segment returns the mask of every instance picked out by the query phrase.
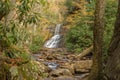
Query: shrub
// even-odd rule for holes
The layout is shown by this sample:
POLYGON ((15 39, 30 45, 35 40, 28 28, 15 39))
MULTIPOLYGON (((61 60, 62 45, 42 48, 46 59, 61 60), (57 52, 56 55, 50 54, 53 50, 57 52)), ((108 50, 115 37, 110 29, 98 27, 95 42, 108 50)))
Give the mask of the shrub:
POLYGON ((38 51, 42 46, 43 44, 43 38, 40 36, 35 36, 32 41, 32 44, 29 46, 31 51, 34 52, 38 51))
POLYGON ((105 56, 107 54, 107 50, 109 46, 109 45, 113 32, 114 25, 116 17, 117 5, 117 1, 111 0, 112 1, 108 0, 107 3, 106 8, 105 21, 106 22, 105 26, 104 30, 105 28, 104 33, 104 50, 105 56))
MULTIPOLYGON (((85 17, 86 16, 81 16, 82 18, 78 20, 80 21, 75 22, 78 24, 74 24, 75 26, 69 30, 66 37, 65 44, 67 48, 69 51, 78 52, 82 51, 83 49, 91 45, 92 43, 92 25, 94 24, 90 25, 85 23, 88 22, 93 21, 94 17, 93 19, 93 15, 89 15, 89 14, 85 17)), ((104 37, 104 50, 103 48, 104 55, 107 55, 107 52, 111 38, 113 33, 113 29, 116 15, 117 7, 117 2, 113 0, 107 0, 106 10, 105 19, 104 37)), ((91 4, 86 4, 87 10, 88 13, 93 12, 94 12, 94 8, 95 4, 93 3, 95 3, 93 0, 91 4)))
POLYGON ((92 43, 92 31, 90 26, 86 24, 80 23, 79 24, 70 29, 71 30, 67 33, 66 37, 65 44, 68 50, 68 51, 79 52, 80 52, 87 47, 89 47, 92 43))

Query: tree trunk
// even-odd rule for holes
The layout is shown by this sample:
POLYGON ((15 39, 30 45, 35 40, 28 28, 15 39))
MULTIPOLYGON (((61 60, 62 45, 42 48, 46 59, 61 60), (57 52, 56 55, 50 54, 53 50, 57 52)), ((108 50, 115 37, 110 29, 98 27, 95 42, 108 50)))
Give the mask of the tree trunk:
POLYGON ((93 49, 93 45, 88 48, 84 50, 82 51, 84 52, 82 52, 78 55, 75 57, 81 59, 83 57, 91 53, 93 49))
POLYGON ((93 45, 93 63, 92 70, 89 77, 89 80, 101 80, 102 76, 102 52, 103 38, 103 34, 104 24, 104 20, 105 6, 105 0, 96 0, 95 15, 94 28, 93 32, 94 36, 93 34, 94 38, 93 45))
POLYGON ((118 9, 115 25, 114 32, 111 42, 108 52, 108 59, 105 70, 106 78, 107 76, 108 80, 120 80, 120 0, 119 1, 118 9))

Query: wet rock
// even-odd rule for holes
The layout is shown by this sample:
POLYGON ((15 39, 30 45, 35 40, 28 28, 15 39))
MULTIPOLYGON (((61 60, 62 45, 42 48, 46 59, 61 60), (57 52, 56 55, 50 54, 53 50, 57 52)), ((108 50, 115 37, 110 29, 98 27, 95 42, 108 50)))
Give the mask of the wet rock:
POLYGON ((85 72, 89 72, 91 68, 92 64, 92 60, 84 60, 80 61, 76 61, 74 64, 75 72, 78 73, 85 72))
POLYGON ((67 69, 55 69, 57 70, 53 70, 50 74, 50 76, 56 77, 63 76, 63 75, 66 76, 73 76, 71 72, 67 69))
MULTIPOLYGON (((85 57, 83 61, 83 58, 82 60, 78 58, 76 58, 76 55, 78 54, 74 54, 68 53, 67 54, 62 50, 64 49, 59 49, 55 48, 57 49, 44 49, 39 53, 43 53, 39 56, 40 55, 35 55, 35 58, 36 56, 39 61, 37 62, 41 64, 39 65, 42 66, 41 62, 44 63, 43 67, 40 68, 40 70, 43 70, 39 72, 46 73, 47 71, 48 75, 47 73, 48 76, 46 77, 49 77, 42 80, 46 80, 87 80, 85 75, 85 77, 84 78, 84 74, 89 73, 92 65, 92 60, 89 59, 85 57)), ((39 79, 41 80, 43 79, 39 79)))
POLYGON ((61 56, 55 56, 55 59, 58 60, 63 60, 63 57, 61 56))
POLYGON ((83 74, 79 75, 81 74, 77 75, 75 75, 75 78, 78 80, 83 80, 88 77, 89 73, 87 73, 83 74))
POLYGON ((69 76, 62 76, 55 79, 56 80, 78 80, 74 78, 69 76))
POLYGON ((67 62, 65 63, 62 65, 61 64, 61 68, 64 68, 70 70, 70 71, 73 75, 75 73, 74 68, 74 64, 72 64, 67 62))
POLYGON ((45 62, 45 66, 46 65, 51 69, 53 70, 58 68, 59 64, 58 64, 54 62, 45 62))
POLYGON ((52 78, 44 78, 46 79, 42 79, 45 80, 55 80, 52 78))
POLYGON ((54 49, 50 48, 52 49, 48 48, 44 48, 39 51, 39 52, 43 54, 57 54, 55 53, 59 54, 63 53, 63 49, 61 48, 56 48, 54 49))
POLYGON ((48 60, 53 60, 53 56, 50 55, 45 58, 48 60))

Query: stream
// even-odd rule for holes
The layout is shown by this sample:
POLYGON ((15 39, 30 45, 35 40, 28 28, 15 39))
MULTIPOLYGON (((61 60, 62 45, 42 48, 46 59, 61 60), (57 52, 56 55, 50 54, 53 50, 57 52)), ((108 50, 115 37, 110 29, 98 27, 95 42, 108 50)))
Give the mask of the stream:
MULTIPOLYGON (((44 79, 47 80, 54 80, 50 78, 53 77, 58 78, 59 76, 63 78, 63 79, 59 79, 62 80, 84 80, 81 78, 83 78, 89 75, 89 72, 80 72, 80 73, 75 71, 75 72, 71 74, 73 75, 72 78, 69 74, 67 77, 71 79, 68 79, 64 78, 64 75, 67 76, 66 75, 66 74, 70 73, 65 71, 65 74, 64 73, 64 71, 62 72, 62 70, 69 70, 67 69, 72 69, 72 66, 69 64, 73 64, 78 61, 80 60, 78 60, 73 58, 71 61, 71 59, 73 55, 71 54, 66 55, 66 57, 61 54, 60 53, 56 51, 56 53, 49 53, 49 51, 48 49, 47 55, 46 57, 46 53, 43 53, 33 54, 33 58, 37 61, 42 63, 47 66, 50 70, 49 74, 50 76, 44 79), (47 57, 52 57, 52 59, 51 59, 47 57), (59 54, 58 56, 56 55, 59 54), (60 56, 60 60, 59 58, 60 56), (52 76, 51 74, 52 72, 52 76), (62 74, 63 74, 62 76, 61 74, 62 74), (70 55, 72 56, 69 56, 70 55)), ((57 80, 56 78, 55 80, 57 80)))
POLYGON ((54 80, 50 78, 52 77, 59 78, 59 75, 61 79, 54 79, 57 80, 83 80, 81 79, 85 77, 88 76, 89 72, 89 67, 88 70, 86 70, 83 68, 88 66, 89 65, 85 66, 87 65, 84 66, 83 64, 87 63, 83 61, 84 62, 81 62, 79 61, 81 60, 80 59, 75 57, 77 55, 73 54, 65 54, 64 50, 61 48, 59 48, 59 45, 61 41, 61 37, 60 30, 62 25, 61 24, 57 24, 55 29, 54 34, 49 40, 45 42, 44 47, 46 49, 44 49, 38 53, 37 54, 33 54, 33 57, 36 61, 41 62, 45 65, 51 70, 48 74, 49 74, 49 77, 43 80, 54 80), (78 65, 82 64, 83 66, 83 67, 78 65), (67 78, 65 77, 63 76, 67 76, 67 78), (75 62, 80 62, 78 63, 75 62), (79 69, 80 67, 80 71, 79 69))

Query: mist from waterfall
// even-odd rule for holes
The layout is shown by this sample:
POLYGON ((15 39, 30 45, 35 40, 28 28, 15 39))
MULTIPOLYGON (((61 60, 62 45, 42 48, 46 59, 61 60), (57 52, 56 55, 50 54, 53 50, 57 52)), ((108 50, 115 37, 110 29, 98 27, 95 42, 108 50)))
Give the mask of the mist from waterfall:
POLYGON ((44 47, 49 48, 58 48, 59 46, 60 41, 61 39, 60 30, 61 28, 61 24, 57 24, 55 29, 54 36, 49 39, 44 45, 44 47))

